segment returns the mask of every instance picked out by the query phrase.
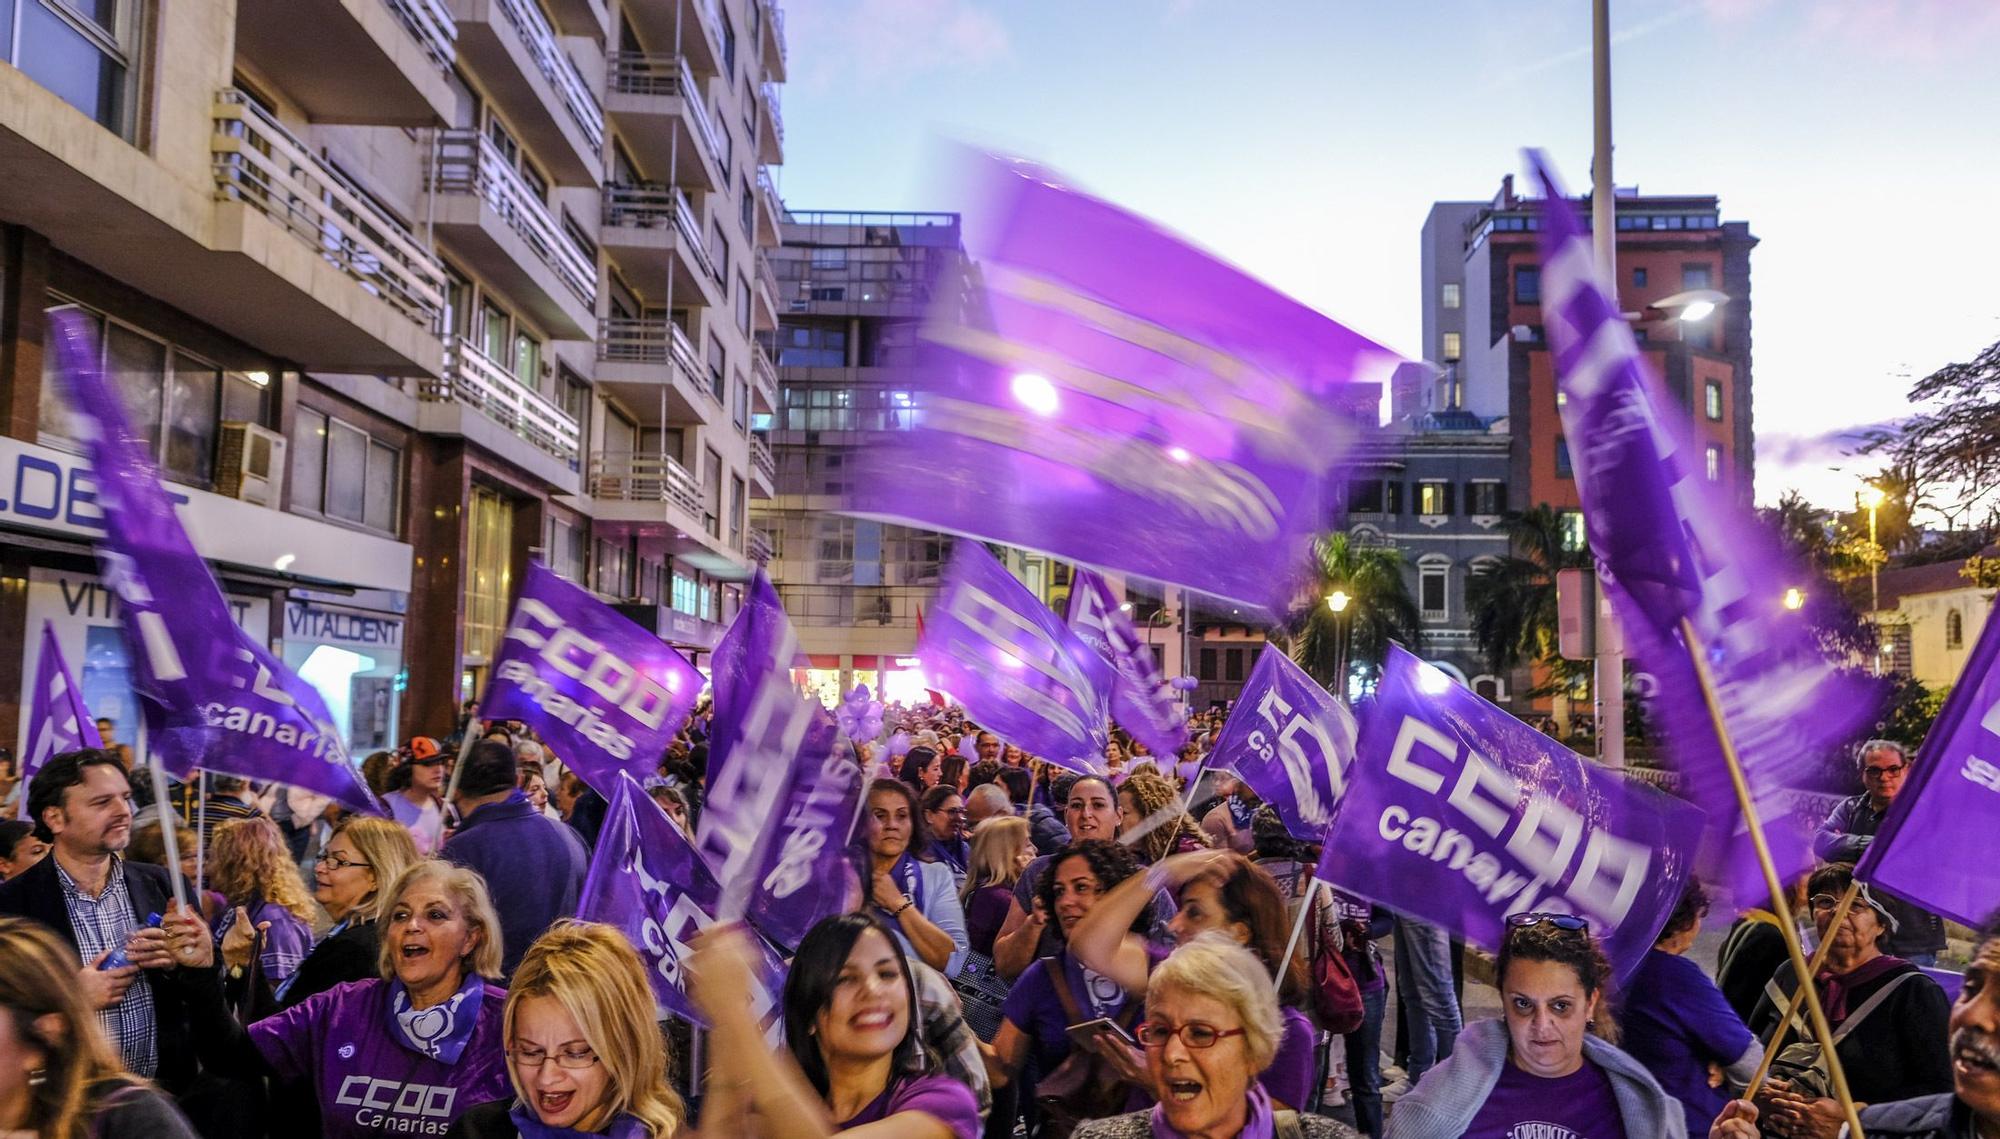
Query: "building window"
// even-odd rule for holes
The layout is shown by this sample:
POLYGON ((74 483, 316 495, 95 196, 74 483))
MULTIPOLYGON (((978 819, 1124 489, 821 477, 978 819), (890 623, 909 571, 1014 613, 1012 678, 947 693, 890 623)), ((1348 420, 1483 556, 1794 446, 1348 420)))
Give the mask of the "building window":
POLYGON ((1648 273, 1646 267, 1635 267, 1632 271, 1632 283, 1634 287, 1643 288, 1648 285, 1648 273))
POLYGON ((750 387, 739 371, 735 377, 733 407, 733 421, 740 431, 748 432, 749 426, 750 387))
POLYGON ((744 542, 744 528, 747 503, 746 483, 742 477, 732 474, 730 478, 729 544, 732 549, 742 549, 744 542))
POLYGON ((744 336, 750 336, 752 315, 751 298, 751 289, 746 278, 738 275, 735 293, 735 305, 734 314, 737 326, 744 336))
POLYGON ((1508 690, 1505 678, 1489 674, 1483 674, 1474 678, 1471 686, 1474 693, 1491 702, 1500 703, 1508 700, 1508 690))
POLYGON ((511 584, 513 506, 505 497, 484 487, 473 486, 467 510, 467 562, 464 578, 464 651, 468 660, 483 664, 491 659, 507 621, 511 584))
POLYGON ((1382 479, 1351 480, 1348 486, 1348 512, 1375 514, 1384 512, 1384 484, 1382 479))
POLYGON ((1404 484, 1399 480, 1389 480, 1384 483, 1384 514, 1399 514, 1403 511, 1404 484))
POLYGON ((515 379, 528 389, 538 391, 540 383, 542 344, 538 340, 524 331, 518 331, 514 337, 513 372, 515 379))
POLYGON ((1705 453, 1705 471, 1707 479, 1712 482, 1719 482, 1721 477, 1722 455, 1722 449, 1720 445, 1711 443, 1706 446, 1705 453))
POLYGON ((1468 513, 1477 516, 1497 516, 1506 510, 1505 484, 1498 480, 1473 480, 1468 487, 1468 513))
POLYGON ((1711 268, 1706 264, 1687 264, 1682 267, 1682 290, 1711 288, 1711 268))
POLYGON ((1705 414, 1710 421, 1720 421, 1723 417, 1723 386, 1720 380, 1711 379, 1705 382, 1705 414))
POLYGON ((753 185, 746 176, 740 184, 739 222, 747 238, 754 244, 755 230, 755 199, 753 185))
POLYGON ((1955 608, 1948 610, 1945 625, 1945 647, 1949 649, 1957 649, 1963 646, 1963 622, 1961 612, 1955 608))
POLYGON ((136 37, 141 5, 127 0, 0 0, 0 58, 19 67, 27 76, 127 142, 133 139, 135 92, 132 43, 136 37))
POLYGON ((1229 648, 1224 651, 1224 680, 1228 682, 1241 682, 1244 678, 1244 650, 1236 648, 1229 648))
POLYGON ((1453 512, 1453 484, 1447 481, 1424 480, 1417 483, 1417 513, 1421 516, 1447 516, 1453 512))
POLYGON ((595 543, 596 555, 594 573, 595 591, 618 600, 632 596, 628 579, 629 547, 624 541, 602 538, 595 543))
POLYGON ((718 218, 712 220, 710 236, 710 256, 717 282, 726 284, 729 278, 730 258, 730 248, 721 222, 718 218))
POLYGON ((726 402, 726 354, 719 339, 711 334, 708 340, 707 355, 710 389, 719 405, 726 402))
POLYGON ((1555 470, 1557 477, 1566 478, 1573 477, 1573 473, 1570 453, 1565 437, 1558 437, 1555 446, 1555 470))
POLYGON ((552 572, 565 580, 581 585, 585 580, 587 553, 587 535, 585 527, 551 516, 549 520, 544 555, 545 563, 552 572))
POLYGON ((1442 336, 1442 349, 1443 361, 1448 363, 1460 361, 1462 354, 1462 338, 1459 332, 1445 332, 1442 336))
POLYGON ((1449 565, 1441 563, 1428 563, 1419 566, 1419 605, 1422 620, 1434 622, 1447 620, 1449 616, 1448 597, 1448 583, 1449 565))
POLYGON ((1214 681, 1218 679, 1218 654, 1216 649, 1205 647, 1199 650, 1199 669, 1197 675, 1200 680, 1207 681, 1214 681))
POLYGON ((398 529, 403 476, 400 449, 375 439, 359 427, 308 408, 298 409, 292 443, 292 511, 311 514, 392 535, 398 529))
POLYGON ((1557 513, 1561 540, 1563 551, 1574 553, 1586 550, 1588 538, 1583 514, 1576 510, 1564 510, 1557 513))
POLYGON ((720 16, 720 28, 724 76, 732 80, 735 74, 735 62, 737 42, 735 30, 728 16, 718 10, 716 14, 720 16))
POLYGON ((1462 286, 1457 282, 1442 284, 1442 290, 1441 302, 1443 309, 1454 310, 1461 308, 1462 298, 1462 286))
POLYGON ((1513 280, 1516 305, 1540 304, 1539 277, 1539 266, 1516 266, 1513 271, 1513 280))

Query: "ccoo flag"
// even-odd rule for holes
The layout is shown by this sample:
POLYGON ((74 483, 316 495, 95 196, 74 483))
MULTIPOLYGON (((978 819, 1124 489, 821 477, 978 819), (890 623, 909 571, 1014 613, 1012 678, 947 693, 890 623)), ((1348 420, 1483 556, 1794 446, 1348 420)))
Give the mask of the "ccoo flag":
POLYGON ((601 794, 610 794, 621 771, 642 779, 651 775, 700 694, 702 676, 681 654, 586 591, 537 563, 530 564, 509 624, 496 653, 480 710, 487 719, 516 719, 531 726, 578 775, 601 794))
MULTIPOLYGON (((51 756, 71 749, 103 747, 103 743, 61 650, 51 622, 44 622, 29 712, 28 745, 19 768, 19 780, 24 788, 51 756)), ((27 818, 28 796, 23 790, 18 807, 22 818, 27 818)))
POLYGON ((1362 391, 1373 423, 1374 383, 1385 383, 1399 361, 1395 354, 1123 209, 1084 194, 1025 164, 982 154, 969 163, 978 212, 993 240, 971 251, 980 265, 976 283, 941 257, 930 258, 932 318, 921 331, 914 372, 923 382, 907 403, 908 427, 863 450, 850 511, 1041 551, 1266 607, 1278 604, 1277 587, 1302 558, 1321 516, 1318 488, 1356 430, 1338 407, 1362 391))
POLYGON ((1188 739, 1186 712, 1162 676, 1149 645, 1138 637, 1128 614, 1100 575, 1079 568, 1074 575, 1069 596, 1067 619, 1070 630, 1108 663, 1113 671, 1110 704, 1113 719, 1160 757, 1175 756, 1188 739))
POLYGON ((1278 649, 1266 645, 1219 736, 1208 761, 1211 766, 1235 771, 1264 801, 1274 806, 1292 837, 1309 842, 1322 842, 1333 819, 1356 748, 1356 725, 1348 709, 1278 649))
POLYGON ((1652 702, 1692 800, 1708 814, 1704 857, 1715 876, 1727 878, 1740 900, 1766 890, 1682 627, 1689 623, 1713 677, 1715 700, 1737 752, 1757 815, 1765 821, 1777 874, 1786 880, 1811 864, 1806 835, 1785 816, 1784 791, 1874 718, 1879 695, 1865 678, 1839 670, 1822 653, 1806 620, 1782 604, 1788 584, 1797 580, 1774 537, 1706 473, 1707 457, 1689 441, 1686 425, 1648 374, 1631 331, 1600 277, 1575 212, 1537 151, 1530 156, 1544 196, 1541 232, 1543 314, 1565 400, 1561 409, 1591 549, 1635 659, 1659 681, 1659 696, 1652 702))
POLYGON ((1390 648, 1338 819, 1328 835, 1317 874, 1330 884, 1451 929, 1472 943, 1497 950, 1510 914, 1533 912, 1575 913, 1586 918, 1621 975, 1639 962, 1678 903, 1701 831, 1702 813, 1693 806, 1585 760, 1402 649, 1390 648))
POLYGON ((1991 856, 1995 834, 2000 834, 2000 666, 2000 621, 1989 613, 1980 639, 1926 739, 1909 776, 1857 867, 1857 876, 1898 896, 1977 929, 2000 907, 2000 860, 1991 856))
POLYGON ((1111 668, 976 541, 959 541, 918 652, 927 679, 962 704, 972 720, 1032 755, 1081 773, 1103 773, 1111 668))
POLYGON ((100 370, 95 338, 79 312, 64 309, 50 314, 52 340, 93 468, 106 533, 98 550, 106 585, 119 597, 121 627, 132 657, 135 687, 147 703, 151 759, 184 780, 196 767, 295 786, 330 797, 352 809, 379 815, 383 809, 362 781, 320 695, 235 624, 214 578, 182 528, 143 441, 131 431, 122 405, 100 370))
MULTIPOLYGON (((660 1008, 686 1019, 705 1023, 685 991, 687 962, 695 935, 716 921, 721 890, 716 879, 689 841, 630 775, 620 770, 611 777, 611 799, 581 894, 576 917, 618 928, 640 955, 660 1008)), ((779 1018, 784 966, 761 940, 751 938, 764 959, 753 975, 753 1013, 767 1028, 779 1018)))
POLYGON ((775 821, 775 831, 761 853, 747 914, 764 936, 788 950, 794 949, 813 924, 846 911, 847 847, 861 807, 864 776, 851 747, 839 746, 836 726, 823 709, 815 714, 798 757, 773 781, 783 785, 774 813, 766 818, 775 821))

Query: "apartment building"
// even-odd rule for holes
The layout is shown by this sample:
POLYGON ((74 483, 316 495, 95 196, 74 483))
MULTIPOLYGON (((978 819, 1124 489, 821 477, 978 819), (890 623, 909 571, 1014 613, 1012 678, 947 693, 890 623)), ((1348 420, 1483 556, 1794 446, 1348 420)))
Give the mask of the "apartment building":
MULTIPOLYGON (((112 605, 95 575, 90 477, 41 350, 46 309, 73 305, 97 319, 107 367, 175 489, 195 544, 215 564, 239 619, 322 689, 358 750, 449 726, 457 701, 479 690, 526 561, 537 557, 695 651, 712 644, 752 565, 748 497, 772 490, 768 454, 750 433, 753 410, 774 407, 775 375, 751 335, 776 326, 775 286, 763 251, 780 239, 771 169, 783 160, 778 93, 787 64, 781 17, 762 0, 0 0, 0 382, 0 638, 27 647, 42 620, 54 621, 94 708, 137 732, 112 605)), ((17 738, 32 658, 0 659, 0 739, 17 738)))

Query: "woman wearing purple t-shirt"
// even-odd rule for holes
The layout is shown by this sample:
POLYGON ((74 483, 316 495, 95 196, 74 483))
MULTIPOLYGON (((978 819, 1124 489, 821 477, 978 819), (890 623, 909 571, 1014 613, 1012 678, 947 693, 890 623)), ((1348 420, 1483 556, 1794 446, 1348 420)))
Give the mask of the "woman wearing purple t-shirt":
POLYGON ((307 1083, 316 1091, 324 1135, 331 1139, 396 1134, 440 1134, 465 1108, 509 1095, 502 1025, 505 992, 485 979, 500 975, 500 926, 483 882, 476 873, 433 860, 413 864, 392 886, 380 923, 380 978, 342 984, 245 1028, 228 1014, 210 952, 193 959, 190 1006, 202 1064, 221 1075, 270 1076, 282 1081, 307 1083))
POLYGON ((272 988, 283 986, 314 945, 310 920, 314 909, 275 822, 261 816, 224 822, 214 830, 209 849, 210 880, 229 904, 214 932, 228 965, 232 942, 245 942, 244 955, 255 944, 259 971, 272 988))
POLYGON ((977 1139, 982 1129, 976 1097, 966 1085, 943 1072, 939 1060, 923 1043, 917 988, 900 944, 881 920, 867 912, 825 918, 804 935, 786 978, 783 1001, 786 1050, 771 1051, 751 1007, 752 956, 740 926, 716 926, 699 936, 690 967, 693 998, 710 1020, 712 1048, 702 1123, 704 1134, 733 1135, 749 1133, 741 1114, 754 1109, 766 1134, 796 1139, 819 1139, 850 1130, 893 1139, 977 1139))
POLYGON ((1512 915, 1497 958, 1496 977, 1505 1017, 1469 1023, 1456 1039, 1451 1056, 1428 1071, 1393 1108, 1385 1139, 1506 1139, 1526 1135, 1565 1139, 1685 1139, 1687 1132, 1682 1106, 1667 1095, 1643 1066, 1608 1040, 1614 1029, 1605 999, 1611 969, 1584 920, 1569 914, 1529 913, 1512 915))

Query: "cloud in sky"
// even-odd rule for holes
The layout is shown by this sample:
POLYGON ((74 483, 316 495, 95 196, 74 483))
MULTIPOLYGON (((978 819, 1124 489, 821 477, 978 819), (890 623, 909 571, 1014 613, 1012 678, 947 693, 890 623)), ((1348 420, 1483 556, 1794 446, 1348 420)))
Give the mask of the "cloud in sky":
POLYGON ((1702 0, 1709 17, 1724 24, 1750 20, 1778 8, 1782 17, 1797 20, 1809 38, 1867 52, 1877 57, 1932 62, 1983 52, 2000 40, 2000 5, 1960 0, 1813 0, 1805 5, 1778 0, 1702 0))
POLYGON ((1845 463, 1853 459, 1871 433, 1893 428, 1897 421, 1860 424, 1814 434, 1796 434, 1781 432, 1759 432, 1756 444, 1758 461, 1774 463, 1780 467, 1833 465, 1845 463))
POLYGON ((981 69, 1010 57, 1013 43, 1004 23, 990 6, 969 0, 816 0, 787 8, 787 34, 794 44, 806 46, 792 57, 808 61, 803 85, 816 90, 857 81, 895 86, 915 75, 952 69, 981 69))

